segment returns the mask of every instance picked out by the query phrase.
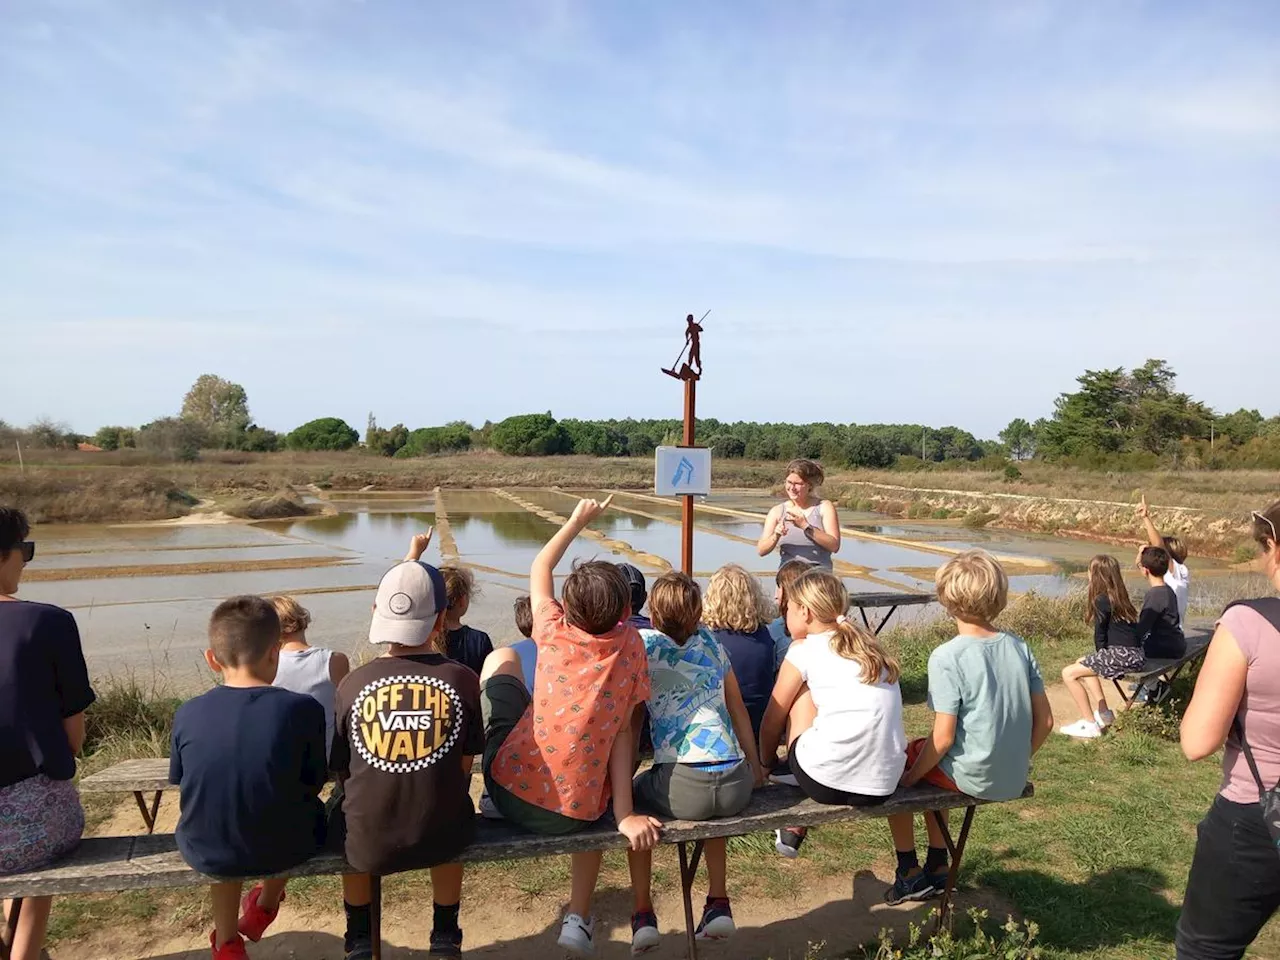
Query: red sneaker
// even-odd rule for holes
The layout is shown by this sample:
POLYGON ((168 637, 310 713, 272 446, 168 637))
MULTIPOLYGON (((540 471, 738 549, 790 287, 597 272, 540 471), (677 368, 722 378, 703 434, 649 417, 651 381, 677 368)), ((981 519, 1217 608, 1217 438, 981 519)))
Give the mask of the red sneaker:
MULTIPOLYGON (((257 884, 251 888, 242 900, 242 910, 238 925, 239 933, 252 942, 258 942, 278 915, 278 906, 275 911, 269 912, 260 906, 258 901, 263 889, 263 884, 257 884)), ((285 899, 282 893, 281 902, 285 899)))
POLYGON ((210 934, 212 960, 248 960, 248 956, 243 939, 239 935, 223 944, 221 948, 215 946, 216 940, 216 930, 210 934))

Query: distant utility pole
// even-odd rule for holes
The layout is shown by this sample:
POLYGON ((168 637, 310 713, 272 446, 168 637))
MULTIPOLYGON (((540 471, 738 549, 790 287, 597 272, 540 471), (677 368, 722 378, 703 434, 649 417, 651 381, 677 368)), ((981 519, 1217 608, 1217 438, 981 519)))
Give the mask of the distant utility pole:
POLYGON ((922 461, 927 459, 926 454, 926 448, 927 428, 922 429, 922 444, 921 451, 922 449, 921 457, 922 461))
POLYGON ((1211 422, 1211 454, 1214 448, 1215 434, 1215 425, 1211 422))

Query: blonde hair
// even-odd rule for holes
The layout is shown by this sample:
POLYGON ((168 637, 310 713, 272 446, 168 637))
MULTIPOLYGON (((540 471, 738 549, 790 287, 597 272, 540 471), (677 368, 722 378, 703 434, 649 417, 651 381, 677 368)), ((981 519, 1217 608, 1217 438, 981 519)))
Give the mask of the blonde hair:
POLYGON ((807 609, 816 620, 822 623, 835 623, 836 633, 832 640, 832 648, 839 656, 857 662, 861 668, 863 684, 897 683, 900 676, 900 667, 896 660, 889 655, 870 632, 845 616, 849 604, 849 594, 840 579, 824 571, 811 571, 799 578, 789 590, 788 604, 807 609))
POLYGON ((282 637, 304 632, 311 625, 311 616, 310 612, 290 596, 275 596, 270 599, 279 617, 282 637))
POLYGON ((681 645, 697 631, 703 608, 700 589, 691 576, 677 572, 668 572, 654 581, 649 597, 650 617, 654 627, 681 645))
POLYGON ((1119 563, 1114 556, 1099 554, 1092 558, 1088 572, 1087 608, 1083 619, 1088 626, 1095 623, 1097 600, 1104 595, 1109 599, 1114 618, 1131 623, 1137 623, 1138 615, 1123 579, 1119 563))
POLYGON ((1001 566, 985 551, 971 550, 954 557, 938 569, 935 576, 936 590, 940 603, 951 617, 969 622, 990 623, 1007 605, 1009 585, 1008 578, 1001 566))
POLYGON ((471 570, 456 564, 445 564, 439 568, 445 585, 447 608, 453 608, 463 601, 468 602, 476 592, 474 575, 471 570))
MULTIPOLYGON (((727 564, 715 572, 710 580, 703 603, 703 621, 710 629, 752 633, 771 620, 774 612, 757 579, 738 564, 727 564)), ((651 613, 653 601, 651 596, 650 603, 651 613)))

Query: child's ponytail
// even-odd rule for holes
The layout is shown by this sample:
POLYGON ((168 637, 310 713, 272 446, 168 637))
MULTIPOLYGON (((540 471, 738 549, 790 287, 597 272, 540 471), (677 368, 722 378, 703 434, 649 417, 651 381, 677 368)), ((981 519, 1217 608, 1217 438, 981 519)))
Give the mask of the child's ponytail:
POLYGON ((819 622, 836 624, 836 633, 832 641, 832 648, 839 656, 856 662, 861 666, 862 682, 869 684, 898 682, 900 675, 899 663, 889 655, 870 632, 847 617, 846 612, 849 606, 849 596, 842 582, 833 575, 824 571, 811 571, 798 579, 788 593, 788 601, 808 609, 819 622))

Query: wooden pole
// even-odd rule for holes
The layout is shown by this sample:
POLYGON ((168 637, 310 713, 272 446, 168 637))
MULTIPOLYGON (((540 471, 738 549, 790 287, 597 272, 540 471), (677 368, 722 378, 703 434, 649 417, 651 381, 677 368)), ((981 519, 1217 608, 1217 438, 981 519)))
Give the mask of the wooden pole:
MULTIPOLYGON (((682 507, 682 535, 681 570, 691 577, 694 573, 693 560, 694 500, 693 495, 684 495, 682 507)), ((683 446, 692 448, 695 443, 695 416, 696 380, 686 378, 684 398, 684 421, 683 446)))

